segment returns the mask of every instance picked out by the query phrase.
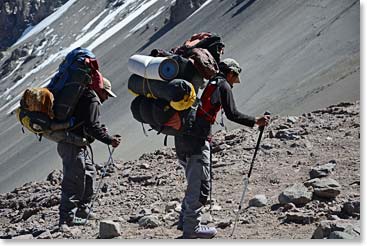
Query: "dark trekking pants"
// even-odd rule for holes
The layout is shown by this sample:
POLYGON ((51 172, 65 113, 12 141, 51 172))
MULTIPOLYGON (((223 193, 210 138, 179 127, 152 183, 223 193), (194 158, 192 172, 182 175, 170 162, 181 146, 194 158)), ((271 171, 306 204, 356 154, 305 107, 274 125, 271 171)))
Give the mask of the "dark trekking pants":
POLYGON ((198 225, 199 227, 203 207, 206 203, 209 195, 210 185, 210 172, 209 168, 210 162, 210 146, 208 141, 201 140, 191 137, 175 137, 176 153, 180 164, 184 167, 187 184, 185 195, 182 204, 183 226, 183 231, 187 233, 193 232, 198 225))
POLYGON ((60 222, 66 221, 70 219, 72 215, 72 210, 77 207, 82 208, 92 201, 96 172, 96 170, 88 154, 87 148, 65 143, 58 143, 57 149, 59 154, 62 159, 63 167, 63 178, 61 186, 62 191, 61 194, 61 200, 59 208, 60 222))

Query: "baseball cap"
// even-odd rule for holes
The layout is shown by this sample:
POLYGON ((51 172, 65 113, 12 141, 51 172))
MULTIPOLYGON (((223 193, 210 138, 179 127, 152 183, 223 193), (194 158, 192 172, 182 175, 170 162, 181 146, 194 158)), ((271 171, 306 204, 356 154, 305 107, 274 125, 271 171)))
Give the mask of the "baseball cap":
POLYGON ((241 73, 242 69, 237 61, 231 58, 227 58, 225 59, 221 62, 221 63, 225 65, 228 68, 234 72, 239 76, 237 76, 238 78, 238 82, 240 82, 240 78, 239 74, 241 73))
POLYGON ((113 93, 111 89, 112 89, 111 83, 107 78, 103 77, 103 88, 109 95, 109 96, 113 97, 117 97, 115 93, 113 93))

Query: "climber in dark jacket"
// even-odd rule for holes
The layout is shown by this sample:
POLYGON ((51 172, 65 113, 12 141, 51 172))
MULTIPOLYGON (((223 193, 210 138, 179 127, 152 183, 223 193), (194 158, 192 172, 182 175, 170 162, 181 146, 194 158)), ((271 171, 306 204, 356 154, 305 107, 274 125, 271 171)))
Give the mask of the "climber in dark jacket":
MULTIPOLYGON (((89 211, 88 205, 91 201, 94 189, 95 177, 96 170, 88 153, 87 147, 68 143, 58 143, 57 149, 63 163, 63 178, 61 186, 62 191, 61 196, 61 200, 59 210, 59 225, 62 230, 67 230, 68 226, 71 226, 77 223, 75 218, 86 218, 89 212, 89 219, 95 218, 95 215, 89 211)), ((71 132, 82 138, 84 138, 90 143, 96 139, 115 148, 120 144, 121 138, 117 135, 111 136, 107 133, 107 129, 101 126, 99 121, 100 113, 100 105, 110 97, 117 97, 111 90, 111 84, 108 80, 104 78, 103 88, 97 91, 87 88, 83 93, 77 105, 73 114, 73 118, 75 119, 74 128, 71 132)))
POLYGON ((176 153, 180 164, 184 165, 187 183, 187 187, 182 204, 182 209, 177 228, 183 231, 183 238, 211 238, 215 236, 217 232, 215 228, 201 225, 200 220, 201 210, 207 201, 210 189, 210 149, 211 127, 216 121, 216 116, 222 107, 228 119, 235 122, 246 126, 253 127, 254 125, 263 126, 267 125, 271 116, 265 116, 255 117, 246 115, 238 111, 236 107, 232 91, 233 84, 241 82, 239 76, 241 69, 237 61, 228 57, 219 63, 220 72, 209 82, 202 94, 201 99, 201 105, 198 109, 196 116, 196 121, 191 134, 175 138, 175 143, 176 153))

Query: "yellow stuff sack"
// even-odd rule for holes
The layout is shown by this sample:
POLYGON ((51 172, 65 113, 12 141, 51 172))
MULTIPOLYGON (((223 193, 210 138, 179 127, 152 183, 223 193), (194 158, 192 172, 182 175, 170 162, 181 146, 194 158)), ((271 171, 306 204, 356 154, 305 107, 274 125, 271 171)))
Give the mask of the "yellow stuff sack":
POLYGON ((51 121, 47 115, 43 113, 39 112, 32 112, 19 107, 16 111, 16 115, 19 122, 27 129, 32 132, 36 134, 42 134, 45 132, 50 130, 51 122, 51 121))

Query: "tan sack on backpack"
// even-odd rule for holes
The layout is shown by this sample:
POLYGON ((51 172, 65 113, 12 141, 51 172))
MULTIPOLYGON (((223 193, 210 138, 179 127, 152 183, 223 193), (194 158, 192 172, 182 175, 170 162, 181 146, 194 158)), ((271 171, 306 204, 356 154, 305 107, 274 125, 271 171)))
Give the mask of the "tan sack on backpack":
POLYGON ((31 112, 38 112, 46 114, 50 119, 54 119, 53 107, 54 97, 52 93, 46 88, 29 88, 31 89, 26 89, 21 99, 20 103, 22 108, 31 112))

